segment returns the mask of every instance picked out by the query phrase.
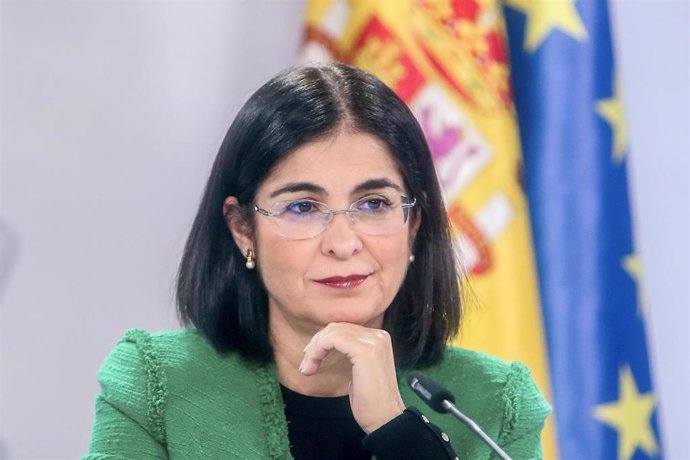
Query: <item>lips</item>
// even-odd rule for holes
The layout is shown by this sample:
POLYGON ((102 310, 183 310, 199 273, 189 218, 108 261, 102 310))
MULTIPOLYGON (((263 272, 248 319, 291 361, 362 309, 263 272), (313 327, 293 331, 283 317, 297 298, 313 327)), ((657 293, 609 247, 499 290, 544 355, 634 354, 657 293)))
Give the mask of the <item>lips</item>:
POLYGON ((370 275, 349 275, 341 278, 340 276, 326 278, 315 281, 317 282, 330 287, 342 289, 347 289, 356 287, 362 284, 370 275))

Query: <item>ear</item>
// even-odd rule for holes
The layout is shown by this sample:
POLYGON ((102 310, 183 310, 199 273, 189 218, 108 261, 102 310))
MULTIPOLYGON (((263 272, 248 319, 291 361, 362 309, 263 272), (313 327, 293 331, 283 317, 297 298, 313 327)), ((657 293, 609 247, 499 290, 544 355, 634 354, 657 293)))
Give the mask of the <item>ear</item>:
POLYGON ((223 214, 229 229, 237 246, 242 254, 246 254, 249 249, 256 251, 254 243, 252 227, 249 222, 247 222, 242 213, 237 198, 233 196, 230 196, 225 199, 223 206, 223 214))

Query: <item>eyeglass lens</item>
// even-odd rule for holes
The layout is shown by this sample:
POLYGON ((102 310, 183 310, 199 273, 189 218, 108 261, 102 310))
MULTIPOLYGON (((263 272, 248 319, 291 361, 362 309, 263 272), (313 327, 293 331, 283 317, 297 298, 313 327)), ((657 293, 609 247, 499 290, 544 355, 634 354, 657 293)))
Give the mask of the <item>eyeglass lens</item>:
POLYGON ((349 209, 337 210, 332 210, 325 204, 311 200, 282 201, 274 204, 270 216, 273 217, 278 226, 279 235, 291 239, 305 239, 313 237, 321 233, 335 216, 342 213, 346 214, 356 229, 361 232, 370 235, 385 235, 394 233, 405 225, 409 212, 409 208, 415 204, 409 204, 405 197, 393 198, 378 196, 366 197, 352 204, 349 209))

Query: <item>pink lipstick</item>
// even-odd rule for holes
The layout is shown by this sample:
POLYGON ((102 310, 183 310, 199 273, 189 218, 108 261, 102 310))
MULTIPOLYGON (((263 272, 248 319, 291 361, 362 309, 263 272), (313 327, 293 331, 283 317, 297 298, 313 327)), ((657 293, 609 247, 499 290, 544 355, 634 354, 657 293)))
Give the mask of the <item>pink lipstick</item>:
POLYGON ((342 289, 347 289, 356 287, 360 285, 367 279, 369 275, 351 275, 343 277, 338 276, 317 280, 315 281, 330 287, 342 289))

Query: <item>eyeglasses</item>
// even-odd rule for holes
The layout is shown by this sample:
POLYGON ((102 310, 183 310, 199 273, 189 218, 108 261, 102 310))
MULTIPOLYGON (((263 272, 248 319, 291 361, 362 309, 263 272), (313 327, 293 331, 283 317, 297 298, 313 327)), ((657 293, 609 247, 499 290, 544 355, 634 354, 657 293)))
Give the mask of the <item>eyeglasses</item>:
POLYGON ((370 235, 388 235, 394 233, 405 225, 409 217, 409 209, 415 206, 416 199, 411 200, 404 196, 392 196, 377 194, 364 197, 352 203, 348 209, 331 210, 326 204, 314 200, 306 199, 276 202, 269 211, 254 204, 254 211, 271 218, 277 225, 279 234, 287 239, 296 240, 311 238, 321 234, 336 214, 342 213, 347 214, 350 220, 358 231, 370 235))

